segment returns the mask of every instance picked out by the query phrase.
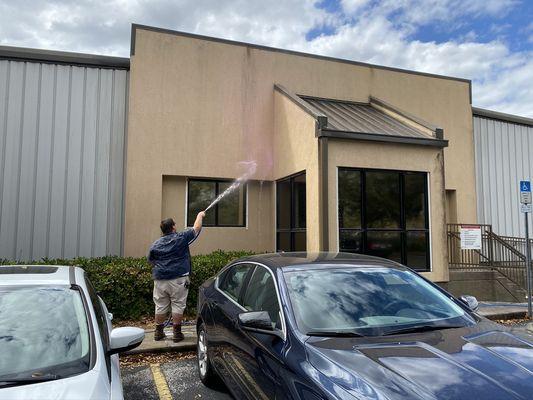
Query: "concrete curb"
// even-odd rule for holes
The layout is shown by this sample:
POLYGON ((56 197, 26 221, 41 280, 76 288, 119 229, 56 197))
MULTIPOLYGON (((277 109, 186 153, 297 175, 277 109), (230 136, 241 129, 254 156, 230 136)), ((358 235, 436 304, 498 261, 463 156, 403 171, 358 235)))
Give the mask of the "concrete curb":
POLYGON ((499 313, 484 315, 481 312, 480 315, 481 315, 488 319, 493 320, 505 320, 518 319, 522 319, 526 317, 527 313, 527 311, 516 311, 518 312, 499 313))
POLYGON ((124 355, 133 355, 147 353, 157 353, 176 352, 180 353, 181 352, 185 352, 196 351, 196 343, 184 343, 178 346, 179 345, 164 347, 153 347, 138 349, 140 348, 133 349, 129 351, 122 353, 124 355))

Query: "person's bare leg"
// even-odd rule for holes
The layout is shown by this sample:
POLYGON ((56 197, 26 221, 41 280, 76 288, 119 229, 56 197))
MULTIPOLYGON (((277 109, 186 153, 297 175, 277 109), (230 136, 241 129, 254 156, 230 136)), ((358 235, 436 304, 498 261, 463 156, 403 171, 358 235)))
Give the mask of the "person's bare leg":
POLYGON ((176 342, 182 341, 184 339, 184 335, 181 331, 181 323, 183 318, 183 314, 172 313, 173 325, 173 341, 176 342))

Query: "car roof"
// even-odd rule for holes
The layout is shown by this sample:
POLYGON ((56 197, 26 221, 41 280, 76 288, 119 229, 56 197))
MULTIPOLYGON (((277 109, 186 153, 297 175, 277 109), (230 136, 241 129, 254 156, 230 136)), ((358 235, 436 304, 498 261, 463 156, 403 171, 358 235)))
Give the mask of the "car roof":
POLYGON ((261 263, 269 267, 274 270, 282 268, 285 269, 289 267, 306 266, 321 267, 325 268, 336 265, 346 267, 362 268, 367 267, 384 267, 396 269, 405 269, 406 267, 393 261, 377 257, 367 255, 338 252, 280 252, 249 256, 238 260, 235 262, 241 262, 245 261, 261 263))
POLYGON ((75 267, 52 265, 0 265, 0 286, 7 285, 70 285, 72 280, 74 279, 75 267))

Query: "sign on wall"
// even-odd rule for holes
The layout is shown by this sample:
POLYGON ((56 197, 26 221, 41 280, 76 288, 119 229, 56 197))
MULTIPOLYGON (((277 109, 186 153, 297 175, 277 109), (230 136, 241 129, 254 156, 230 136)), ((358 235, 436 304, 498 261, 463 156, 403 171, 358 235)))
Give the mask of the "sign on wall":
POLYGON ((482 246, 482 238, 481 227, 477 225, 462 225, 460 232, 461 245, 461 249, 466 250, 481 250, 482 246))
POLYGON ((531 188, 530 181, 520 181, 520 202, 523 204, 530 204, 531 202, 531 188))

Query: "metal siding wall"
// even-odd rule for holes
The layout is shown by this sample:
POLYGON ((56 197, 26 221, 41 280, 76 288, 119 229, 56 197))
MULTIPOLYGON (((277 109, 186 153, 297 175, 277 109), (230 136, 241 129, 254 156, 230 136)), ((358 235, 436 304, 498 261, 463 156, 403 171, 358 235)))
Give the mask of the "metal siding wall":
POLYGON ((0 259, 35 260, 42 258, 63 258, 99 256, 121 253, 123 196, 124 146, 128 71, 121 70, 31 62, 0 60, 0 259))
POLYGON ((478 223, 492 224, 495 234, 521 237, 525 235, 522 215, 519 210, 519 196, 518 181, 533 177, 533 165, 530 161, 530 154, 533 154, 533 127, 478 116, 474 116, 474 131, 476 162, 476 177, 478 209, 478 223))

